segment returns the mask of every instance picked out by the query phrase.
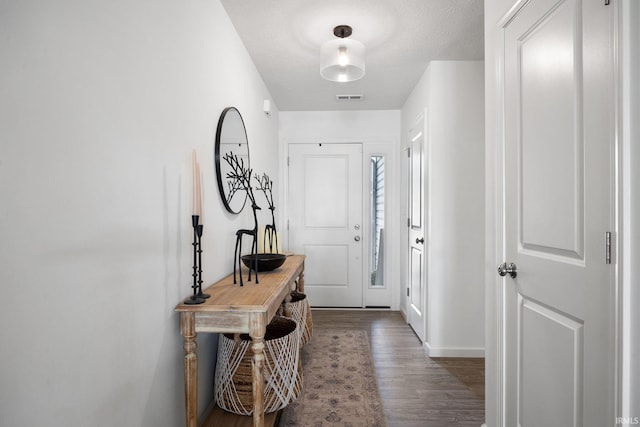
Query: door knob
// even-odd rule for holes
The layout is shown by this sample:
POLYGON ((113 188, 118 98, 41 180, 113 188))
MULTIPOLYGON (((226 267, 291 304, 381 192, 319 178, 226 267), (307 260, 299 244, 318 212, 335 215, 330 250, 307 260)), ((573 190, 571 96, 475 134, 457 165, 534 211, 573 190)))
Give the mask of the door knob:
POLYGON ((359 242, 361 238, 360 237, 359 235, 356 235, 354 238, 355 241, 358 242, 359 242))
POLYGON ((515 263, 511 263, 507 264, 506 262, 501 264, 498 267, 498 271, 499 275, 503 277, 509 274, 512 278, 516 278, 517 274, 517 266, 515 263))
POLYGON ((420 237, 422 238, 416 238, 416 241, 415 239, 416 244, 424 244, 424 237, 420 237))

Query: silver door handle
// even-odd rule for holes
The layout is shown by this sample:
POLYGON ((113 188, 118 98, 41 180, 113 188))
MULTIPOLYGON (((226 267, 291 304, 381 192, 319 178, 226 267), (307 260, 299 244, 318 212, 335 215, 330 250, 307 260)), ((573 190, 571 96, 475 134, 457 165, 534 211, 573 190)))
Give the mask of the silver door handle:
POLYGON ((516 278, 517 276, 517 266, 515 263, 511 263, 507 264, 506 262, 501 264, 498 267, 498 272, 501 277, 505 277, 508 273, 512 278, 516 278))
POLYGON ((359 235, 356 235, 354 238, 355 241, 358 242, 359 242, 361 238, 360 237, 359 235))
POLYGON ((416 244, 424 244, 424 237, 420 237, 422 238, 416 238, 416 241, 415 239, 416 244))

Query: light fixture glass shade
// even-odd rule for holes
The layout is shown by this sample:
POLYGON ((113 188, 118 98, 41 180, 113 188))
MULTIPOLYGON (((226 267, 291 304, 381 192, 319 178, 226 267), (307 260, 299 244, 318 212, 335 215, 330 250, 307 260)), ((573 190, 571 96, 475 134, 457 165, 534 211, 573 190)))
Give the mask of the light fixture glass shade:
POLYGON ((348 38, 337 38, 326 42, 321 46, 320 59, 320 73, 322 77, 328 80, 338 82, 346 82, 358 80, 365 75, 365 58, 366 48, 361 42, 348 38))

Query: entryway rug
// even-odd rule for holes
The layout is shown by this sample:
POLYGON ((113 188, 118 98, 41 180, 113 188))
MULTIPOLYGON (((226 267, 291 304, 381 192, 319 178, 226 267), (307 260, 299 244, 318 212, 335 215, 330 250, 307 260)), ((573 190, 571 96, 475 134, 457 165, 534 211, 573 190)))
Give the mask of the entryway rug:
POLYGON ((314 332, 312 339, 302 350, 303 375, 303 389, 297 401, 290 404, 284 409, 280 419, 279 427, 325 427, 329 426, 360 427, 388 427, 378 389, 367 333, 363 330, 322 330, 318 328, 314 332))

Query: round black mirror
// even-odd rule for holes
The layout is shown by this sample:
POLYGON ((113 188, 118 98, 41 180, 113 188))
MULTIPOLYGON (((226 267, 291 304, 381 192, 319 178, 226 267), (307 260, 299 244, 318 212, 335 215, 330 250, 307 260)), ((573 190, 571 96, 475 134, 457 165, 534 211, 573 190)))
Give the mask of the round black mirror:
POLYGON ((239 112, 235 107, 227 107, 222 112, 218 122, 215 145, 215 161, 217 182, 221 198, 226 209, 233 214, 237 214, 241 212, 246 203, 247 197, 247 193, 244 188, 238 180, 231 177, 232 167, 227 160, 233 158, 243 165, 247 170, 250 169, 249 160, 249 146, 246 131, 242 117, 239 112))

